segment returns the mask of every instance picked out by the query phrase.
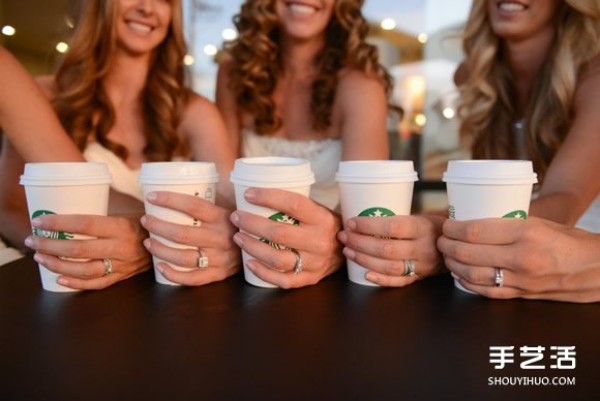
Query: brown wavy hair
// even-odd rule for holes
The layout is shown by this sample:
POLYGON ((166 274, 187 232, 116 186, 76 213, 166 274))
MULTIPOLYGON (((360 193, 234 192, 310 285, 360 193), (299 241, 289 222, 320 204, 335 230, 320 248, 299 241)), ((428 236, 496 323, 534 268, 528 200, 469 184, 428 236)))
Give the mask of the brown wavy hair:
MULTIPOLYGON (((556 35, 546 61, 537 77, 525 116, 525 147, 538 175, 542 180, 552 159, 565 139, 572 121, 573 99, 579 75, 593 57, 600 53, 600 10, 597 0, 567 0, 558 2, 559 6, 556 17, 556 35)), ((516 158, 517 154, 513 125, 517 117, 513 102, 514 96, 513 79, 501 46, 501 40, 492 30, 487 11, 488 1, 474 1, 464 30, 463 47, 466 56, 465 63, 469 78, 461 88, 461 102, 458 110, 462 119, 460 129, 461 137, 470 139, 473 158, 516 158)))
MULTIPOLYGON (((279 20, 275 8, 275 0, 247 0, 233 20, 239 34, 238 39, 227 45, 225 49, 232 61, 230 72, 230 85, 235 97, 238 110, 254 116, 255 130, 260 134, 270 134, 279 129, 282 123, 281 118, 276 115, 273 94, 283 69, 280 43, 279 20)), ((392 86, 392 79, 384 67, 378 63, 378 49, 365 41, 369 29, 366 21, 361 12, 364 0, 336 0, 333 16, 326 29, 325 45, 314 61, 319 73, 312 85, 311 110, 313 117, 313 128, 318 131, 323 131, 331 125, 331 115, 340 71, 345 68, 356 69, 379 79, 389 96, 392 86)))
MULTIPOLYGON (((70 41, 69 49, 59 67, 55 77, 55 96, 53 104, 61 122, 78 147, 83 150, 91 138, 107 148, 124 160, 128 157, 128 150, 122 145, 108 139, 107 135, 115 122, 115 111, 101 83, 110 70, 110 57, 115 49, 117 40, 115 27, 116 9, 115 0, 85 0, 74 6, 76 25, 70 41)), ((186 75, 182 60, 187 52, 182 29, 181 4, 180 0, 171 0, 172 10, 172 19, 167 36, 154 52, 145 87, 141 96, 146 144, 143 150, 146 159, 150 161, 170 160, 176 151, 180 150, 183 145, 177 133, 182 107, 190 93, 185 84, 186 75)))

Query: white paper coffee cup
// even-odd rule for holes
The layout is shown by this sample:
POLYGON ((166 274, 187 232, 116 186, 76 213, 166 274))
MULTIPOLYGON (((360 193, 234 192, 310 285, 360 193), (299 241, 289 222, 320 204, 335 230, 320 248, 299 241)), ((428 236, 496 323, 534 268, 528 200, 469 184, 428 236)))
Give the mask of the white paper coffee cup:
MULTIPOLYGON (((537 182, 537 176, 533 170, 532 162, 525 160, 455 160, 448 163, 447 169, 442 180, 446 182, 449 206, 449 218, 459 220, 466 220, 499 217, 497 218, 527 218, 533 188, 533 184, 537 182)), ((463 291, 472 292, 465 289, 455 279, 455 286, 463 291)))
MULTIPOLYGON (((219 179, 215 164, 210 162, 203 162, 184 161, 180 162, 153 162, 143 163, 138 180, 141 184, 144 198, 145 213, 165 221, 186 226, 200 226, 201 222, 188 215, 176 210, 154 205, 147 201, 146 197, 150 192, 163 191, 185 194, 202 198, 215 204, 216 194, 216 184, 219 179)), ((156 283, 171 285, 180 285, 165 278, 157 267, 159 263, 167 263, 174 269, 180 271, 190 271, 196 269, 176 265, 167 262, 153 255, 153 264, 156 283)), ((168 247, 180 249, 197 249, 197 247, 177 243, 151 233, 150 236, 168 247)))
MULTIPOLYGON (((25 189, 29 214, 31 219, 41 215, 52 214, 74 214, 107 215, 109 192, 111 177, 106 163, 86 162, 58 162, 54 163, 25 163, 24 171, 20 178, 20 183, 25 189)), ((60 285, 56 281, 59 275, 38 264, 42 286, 44 290, 55 292, 72 292, 77 290, 60 285)), ((31 231, 36 235, 59 239, 88 239, 90 238, 76 233, 54 232, 35 229, 31 231)))
MULTIPOLYGON (((255 157, 253 158, 241 158, 236 160, 231 176, 231 181, 234 185, 237 209, 255 214, 273 220, 297 225, 297 221, 281 212, 273 209, 252 204, 247 202, 244 196, 246 190, 253 187, 264 188, 277 188, 301 194, 308 197, 310 192, 310 186, 316 181, 308 160, 298 158, 276 157, 255 157)), ((276 286, 261 279, 252 273, 245 265, 250 256, 243 250, 242 255, 244 266, 244 277, 247 282, 258 287, 272 288, 276 286)), ((281 245, 272 243, 271 246, 282 250, 281 245)))
MULTIPOLYGON (((379 161, 340 161, 336 178, 340 191, 342 219, 345 225, 349 218, 358 216, 383 217, 398 215, 409 215, 411 211, 414 183, 418 179, 412 161, 390 160, 383 160, 379 161)), ((378 286, 364 278, 368 270, 355 262, 347 259, 347 268, 349 280, 357 284, 373 286, 378 286)))

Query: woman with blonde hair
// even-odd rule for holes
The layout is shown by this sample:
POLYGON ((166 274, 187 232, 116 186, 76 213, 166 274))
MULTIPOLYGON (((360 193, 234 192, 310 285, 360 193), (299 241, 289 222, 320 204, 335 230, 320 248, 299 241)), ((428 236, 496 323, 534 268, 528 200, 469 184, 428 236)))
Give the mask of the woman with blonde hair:
MULTIPOLYGON (((136 178, 142 162, 192 159, 215 162, 223 183, 219 188, 218 204, 230 206, 232 192, 225 178, 231 169, 234 157, 221 116, 213 104, 187 88, 182 60, 186 52, 182 29, 181 0, 86 0, 81 3, 69 50, 54 77, 41 78, 39 82, 51 100, 63 126, 88 161, 106 161, 113 177, 110 217, 47 215, 30 222, 36 228, 86 234, 99 239, 80 241, 60 241, 28 235, 24 243, 36 252, 34 259, 60 274, 59 283, 73 288, 88 289, 103 288, 147 269, 151 260, 146 249, 162 259, 178 265, 197 267, 198 253, 193 250, 177 250, 147 237, 146 231, 159 231, 162 237, 171 238, 178 235, 178 227, 149 216, 142 217, 143 228, 138 220, 143 211, 141 188, 136 178), (89 262, 65 260, 64 257, 90 258, 89 262), (111 259, 110 269, 102 259, 111 259)), ((228 210, 194 197, 160 192, 149 194, 148 200, 155 204, 180 210, 203 222, 202 229, 186 236, 189 245, 200 247, 211 262, 209 268, 186 273, 175 271, 166 263, 159 267, 169 280, 191 285, 220 280, 236 272, 239 267, 239 251, 232 242, 233 227, 228 220, 228 210)), ((2 182, 11 183, 11 190, 1 193, 3 229, 10 221, 22 229, 20 237, 24 238, 28 223, 23 191, 8 171, 22 171, 22 160, 6 141, 1 160, 2 182)), ((19 235, 13 235, 12 241, 19 243, 19 235)))
POLYGON ((464 222, 447 221, 438 245, 445 257, 445 264, 465 288, 492 298, 527 298, 587 302, 599 300, 599 257, 593 248, 599 237, 571 227, 577 222, 578 227, 600 233, 600 200, 593 201, 600 191, 598 176, 600 169, 600 114, 597 109, 600 98, 600 2, 591 0, 508 2, 474 2, 465 33, 466 62, 456 75, 462 91, 461 113, 463 120, 461 131, 464 136, 472 138, 474 156, 480 158, 526 158, 532 160, 541 180, 537 198, 532 201, 529 214, 551 220, 533 219, 521 222, 512 222, 493 219, 464 222))
MULTIPOLYGON (((531 214, 569 225, 575 224, 600 191, 600 182, 597 178, 600 162, 597 156, 600 150, 600 116, 595 107, 600 97, 600 4, 595 0, 586 0, 509 2, 490 0, 474 2, 464 33, 464 48, 466 59, 455 75, 461 91, 461 135, 471 143, 473 158, 519 158, 532 160, 540 182, 539 192, 531 207, 531 214)), ((591 231, 600 231, 600 198, 589 209, 577 225, 591 231)))
POLYGON ((283 211, 301 222, 296 226, 267 221, 239 211, 233 214, 232 220, 241 230, 234 238, 238 245, 255 258, 248 262, 248 268, 263 280, 285 288, 314 284, 337 269, 342 263, 341 248, 335 237, 341 226, 340 217, 334 212, 340 202, 334 177, 340 160, 387 159, 389 155, 386 121, 388 111, 387 96, 391 88, 390 75, 379 65, 376 47, 366 43, 368 26, 361 12, 363 0, 314 0, 301 2, 282 0, 246 0, 234 20, 239 32, 238 39, 228 45, 219 70, 217 90, 217 105, 223 114, 231 139, 237 143, 242 156, 277 156, 300 157, 310 160, 316 179, 309 199, 288 192, 253 188, 245 193, 247 201, 283 211), (274 249, 244 233, 265 237, 298 251, 298 257, 292 252, 274 249), (293 274, 300 262, 304 266, 301 274, 293 274))

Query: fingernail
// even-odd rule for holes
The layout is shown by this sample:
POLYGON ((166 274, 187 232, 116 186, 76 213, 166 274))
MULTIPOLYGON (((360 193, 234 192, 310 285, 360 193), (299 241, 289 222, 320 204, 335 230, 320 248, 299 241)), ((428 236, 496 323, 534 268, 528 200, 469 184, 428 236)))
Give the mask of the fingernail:
POLYGON ((156 192, 151 192, 146 195, 146 199, 152 201, 156 200, 158 196, 157 196, 156 192))
POLYGON ((143 226, 145 225, 147 220, 145 215, 144 215, 140 218, 140 222, 143 226))
POLYGON ((354 260, 356 256, 356 252, 352 249, 345 247, 343 250, 343 254, 349 259, 354 260))
POLYGON ((237 227, 239 223, 239 216, 237 212, 238 211, 234 211, 230 216, 230 221, 237 227))
POLYGON ((158 267, 157 268, 162 275, 164 275, 164 269, 160 264, 156 266, 158 267))
POLYGON ((143 244, 146 249, 149 250, 150 250, 151 246, 151 242, 150 238, 147 238, 143 240, 143 244))
POLYGON ((69 285, 69 281, 65 278, 64 277, 60 277, 57 279, 57 283, 64 286, 68 286, 69 285))
POLYGON ((454 279, 459 280, 459 276, 454 273, 455 272, 451 272, 451 275, 454 279))
POLYGON ((233 236, 233 238, 234 242, 241 248, 243 248, 243 241, 241 237, 241 234, 237 233, 233 236))
POLYGON ((31 226, 34 227, 40 227, 42 224, 42 220, 36 217, 31 220, 31 226))
POLYGON ((347 235, 344 231, 340 231, 339 233, 338 231, 338 238, 341 242, 345 244, 347 240, 348 236, 347 235))
POLYGON ((377 281, 377 275, 374 273, 370 271, 368 271, 365 275, 365 279, 371 282, 376 283, 377 281))
POLYGON ((247 200, 252 200, 256 198, 256 191, 254 188, 250 188, 245 191, 244 196, 247 200))
POLYGON ((30 236, 29 236, 25 238, 24 243, 27 247, 32 247, 34 242, 32 237, 30 236))
POLYGON ((254 273, 255 273, 256 269, 256 267, 254 263, 254 261, 250 260, 246 263, 246 267, 251 271, 254 273))
POLYGON ((33 258, 36 262, 44 264, 43 263, 43 258, 40 254, 36 252, 33 256, 33 258))
POLYGON ((356 223, 353 219, 349 219, 346 224, 347 228, 351 229, 352 230, 356 229, 357 224, 356 223))

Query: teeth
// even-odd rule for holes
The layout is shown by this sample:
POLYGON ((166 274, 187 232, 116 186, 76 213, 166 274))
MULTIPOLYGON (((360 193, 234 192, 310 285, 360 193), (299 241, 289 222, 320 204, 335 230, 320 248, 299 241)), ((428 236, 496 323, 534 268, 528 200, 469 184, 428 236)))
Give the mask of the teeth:
POLYGON ((289 7, 293 13, 299 14, 302 15, 308 15, 313 14, 316 10, 312 7, 306 5, 298 4, 291 4, 289 7))
POLYGON ((521 11, 525 10, 525 6, 523 4, 515 3, 507 2, 509 3, 501 2, 503 3, 499 3, 499 9, 505 11, 521 11))
POLYGON ((153 29, 149 26, 144 24, 133 22, 129 22, 128 25, 131 29, 135 31, 142 32, 146 33, 151 31, 153 29))

